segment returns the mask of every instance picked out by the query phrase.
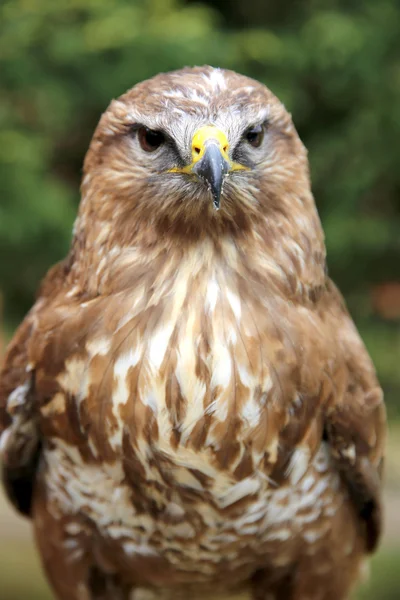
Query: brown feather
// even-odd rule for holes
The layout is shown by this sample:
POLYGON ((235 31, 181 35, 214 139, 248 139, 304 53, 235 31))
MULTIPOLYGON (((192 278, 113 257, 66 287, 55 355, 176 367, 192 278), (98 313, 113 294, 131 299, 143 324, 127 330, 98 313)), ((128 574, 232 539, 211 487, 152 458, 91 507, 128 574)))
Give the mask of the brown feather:
POLYGON ((376 548, 381 527, 380 493, 385 431, 384 403, 373 367, 335 286, 327 277, 323 234, 310 188, 306 152, 285 109, 265 86, 232 72, 203 67, 163 74, 140 84, 112 103, 101 118, 85 160, 82 198, 69 257, 50 271, 40 289, 38 300, 11 342, 0 379, 1 456, 10 496, 21 510, 16 481, 22 472, 30 487, 26 512, 32 514, 38 545, 49 578, 59 599, 98 598, 174 598, 337 600, 346 597, 359 574, 366 554, 376 548), (190 161, 190 140, 198 127, 212 123, 224 130, 240 161, 248 159, 251 169, 226 176, 219 211, 214 211, 208 188, 196 178, 166 171, 190 161), (145 154, 134 135, 138 124, 164 131, 171 143, 157 153, 145 154), (258 154, 245 146, 243 132, 260 121, 268 121, 264 144, 258 154))

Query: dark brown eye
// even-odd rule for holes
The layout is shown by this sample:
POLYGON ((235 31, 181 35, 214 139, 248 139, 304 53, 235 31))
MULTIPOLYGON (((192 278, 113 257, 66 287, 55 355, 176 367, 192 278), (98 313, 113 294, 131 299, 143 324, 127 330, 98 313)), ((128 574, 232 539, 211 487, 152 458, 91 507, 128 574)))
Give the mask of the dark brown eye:
POLYGON ((252 127, 247 130, 244 136, 245 140, 252 146, 256 148, 260 147, 263 140, 264 134, 264 129, 263 125, 259 125, 252 127))
POLYGON ((165 141, 165 137, 162 132, 153 130, 148 128, 142 125, 138 130, 138 137, 140 145, 143 150, 147 152, 153 152, 157 150, 165 141))

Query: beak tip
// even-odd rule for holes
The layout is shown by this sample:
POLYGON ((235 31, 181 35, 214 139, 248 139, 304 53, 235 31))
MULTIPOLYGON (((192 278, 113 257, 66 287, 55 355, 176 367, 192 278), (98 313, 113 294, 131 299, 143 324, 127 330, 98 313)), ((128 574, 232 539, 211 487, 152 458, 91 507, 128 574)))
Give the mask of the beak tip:
POLYGON ((215 211, 219 211, 220 209, 220 202, 218 198, 218 200, 214 199, 213 202, 213 206, 215 210, 215 211))

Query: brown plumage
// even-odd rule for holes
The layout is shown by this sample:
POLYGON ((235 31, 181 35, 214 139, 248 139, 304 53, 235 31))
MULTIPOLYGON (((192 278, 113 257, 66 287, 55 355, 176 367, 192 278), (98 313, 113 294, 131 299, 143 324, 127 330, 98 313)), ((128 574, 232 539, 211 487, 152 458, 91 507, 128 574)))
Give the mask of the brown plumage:
POLYGON ((331 600, 345 599, 360 574, 366 555, 377 547, 381 520, 380 481, 384 451, 385 411, 381 391, 370 360, 335 286, 327 276, 323 235, 310 188, 306 152, 284 107, 265 86, 232 72, 204 67, 163 74, 136 86, 110 105, 99 123, 85 160, 81 204, 69 256, 47 274, 34 306, 11 341, 1 375, 0 402, 1 453, 6 490, 18 509, 32 518, 43 563, 57 597, 64 600, 93 599, 170 600, 180 598, 331 600))

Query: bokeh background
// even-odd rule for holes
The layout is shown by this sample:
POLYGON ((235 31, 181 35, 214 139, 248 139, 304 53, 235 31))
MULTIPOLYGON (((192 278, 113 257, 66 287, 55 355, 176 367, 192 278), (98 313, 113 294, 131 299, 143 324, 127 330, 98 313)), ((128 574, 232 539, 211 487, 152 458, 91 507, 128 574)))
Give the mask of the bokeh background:
MULTIPOLYGON (((382 549, 372 563, 372 576, 356 597, 365 600, 392 600, 400 598, 400 77, 400 4, 399 0, 204 0, 197 2, 178 0, 1 0, 0 7, 0 247, 1 343, 2 347, 32 302, 38 282, 50 265, 65 255, 70 241, 71 229, 78 202, 82 161, 97 120, 109 101, 137 82, 161 71, 203 63, 235 69, 265 82, 289 107, 301 136, 309 150, 313 187, 326 234, 330 272, 343 291, 350 309, 373 358, 386 394, 390 424, 385 500, 388 511, 382 549)), ((44 599, 52 598, 42 577, 27 523, 16 517, 0 496, 0 600, 44 599)))

